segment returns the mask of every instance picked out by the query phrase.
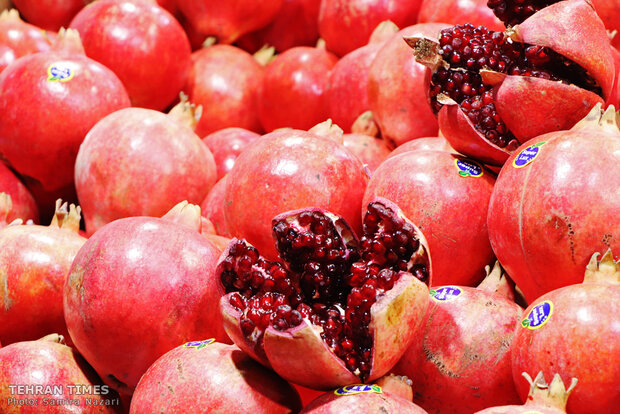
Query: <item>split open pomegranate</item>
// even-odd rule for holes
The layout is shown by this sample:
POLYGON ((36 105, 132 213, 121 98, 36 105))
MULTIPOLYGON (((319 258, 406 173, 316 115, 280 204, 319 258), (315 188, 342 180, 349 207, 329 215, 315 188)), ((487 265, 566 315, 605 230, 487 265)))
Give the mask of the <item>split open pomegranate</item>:
POLYGON ((430 258, 424 236, 400 211, 397 206, 385 199, 377 198, 369 203, 363 222, 363 236, 359 240, 343 219, 329 212, 316 208, 296 210, 276 216, 272 221, 273 235, 281 261, 269 261, 260 256, 258 250, 243 240, 234 239, 221 257, 216 270, 227 294, 221 300, 225 328, 231 339, 242 349, 289 381, 312 388, 325 389, 376 379, 386 373, 398 360, 419 328, 429 302, 424 297, 430 282, 430 258))

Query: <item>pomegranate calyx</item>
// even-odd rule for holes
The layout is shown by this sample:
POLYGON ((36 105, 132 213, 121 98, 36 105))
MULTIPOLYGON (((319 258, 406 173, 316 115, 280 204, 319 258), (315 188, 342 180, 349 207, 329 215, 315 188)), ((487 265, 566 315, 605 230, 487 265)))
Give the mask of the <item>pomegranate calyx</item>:
POLYGON ((424 36, 419 36, 414 36, 402 37, 409 47, 413 49, 414 59, 419 63, 429 68, 433 73, 440 67, 447 67, 446 63, 439 52, 440 48, 440 45, 438 41, 424 36))
POLYGON ((380 386, 384 392, 390 393, 396 395, 409 401, 413 401, 413 391, 412 387, 413 381, 406 376, 402 375, 396 375, 392 373, 388 374, 378 379, 374 383, 380 386))
POLYGON ((566 388, 559 374, 555 374, 552 380, 549 384, 545 381, 544 375, 541 370, 533 381, 531 377, 526 371, 521 374, 530 384, 530 389, 527 401, 525 405, 542 405, 548 407, 554 407, 565 410, 568 398, 573 390, 577 385, 578 379, 573 377, 568 388, 566 388))
POLYGON ((63 27, 59 31, 56 38, 56 41, 52 44, 51 49, 52 50, 69 54, 75 54, 86 55, 85 50, 80 37, 79 32, 75 29, 67 29, 63 27))
POLYGON ((485 266, 486 276, 483 280, 477 287, 479 289, 491 293, 499 294, 508 298, 509 300, 514 301, 515 296, 514 283, 506 275, 499 261, 495 261, 492 270, 489 265, 485 266))
POLYGON ((56 333, 52 333, 54 334, 50 334, 38 339, 37 341, 48 342, 58 343, 59 344, 66 345, 66 342, 64 336, 56 333))
POLYGON ((185 226, 196 231, 201 232, 202 227, 201 212, 200 206, 193 204, 191 204, 186 200, 177 204, 165 214, 161 218, 165 220, 185 226))
POLYGON ((620 130, 617 118, 618 114, 616 113, 613 105, 609 105, 604 111, 601 103, 597 103, 584 118, 574 125, 570 130, 581 130, 590 129, 605 130, 607 134, 620 135, 620 130))
POLYGON ((22 21, 19 14, 18 10, 14 8, 10 8, 12 9, 7 9, 3 10, 0 14, 0 22, 11 22, 22 21))
POLYGON ((381 43, 389 39, 393 35, 399 31, 399 27, 391 20, 386 20, 379 23, 371 34, 369 40, 368 44, 381 43))
POLYGON ((265 44, 258 51, 253 54, 253 58, 262 66, 265 67, 274 60, 276 56, 275 51, 276 53, 275 47, 265 44))
POLYGON ((379 137, 379 129, 377 124, 375 121, 372 111, 366 111, 361 114, 354 122, 351 127, 352 133, 367 135, 373 137, 379 137))
POLYGON ((333 123, 332 119, 328 119, 314 126, 307 131, 321 137, 333 140, 343 145, 343 136, 344 132, 339 126, 333 123))
POLYGON ((67 201, 63 203, 61 199, 57 199, 55 205, 55 213, 52 219, 50 226, 71 231, 76 233, 78 232, 81 219, 81 207, 73 204, 68 205, 67 201))
POLYGON ((0 227, 9 223, 7 221, 9 213, 13 210, 12 200, 11 196, 8 194, 0 191, 0 227))
POLYGON ((189 126, 194 132, 202 116, 203 109, 201 104, 197 106, 194 103, 190 102, 187 94, 182 91, 179 93, 180 102, 173 107, 168 113, 168 116, 175 120, 178 123, 189 126))
POLYGON ((593 254, 586 268, 584 279, 584 283, 595 283, 616 284, 620 284, 620 268, 619 261, 615 261, 611 249, 608 249, 600 260, 597 260, 601 253, 597 252, 593 254))

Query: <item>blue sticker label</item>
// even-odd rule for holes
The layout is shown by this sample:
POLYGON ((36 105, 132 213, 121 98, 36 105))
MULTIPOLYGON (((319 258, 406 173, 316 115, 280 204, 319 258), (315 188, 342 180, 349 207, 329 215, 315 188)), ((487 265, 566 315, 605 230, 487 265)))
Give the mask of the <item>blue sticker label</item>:
POLYGON ((357 385, 351 385, 342 387, 335 390, 334 394, 341 396, 352 395, 364 393, 373 393, 382 394, 382 389, 379 385, 373 384, 359 384, 357 385))
POLYGON ((430 290, 430 294, 433 300, 440 302, 448 301, 459 296, 462 292, 458 287, 454 286, 447 286, 436 289, 430 290))
POLYGON ((522 150, 513 161, 513 168, 522 168, 528 165, 535 160, 535 159, 540 153, 541 147, 547 142, 543 141, 530 146, 522 150))
POLYGON ((75 74, 74 70, 65 63, 59 62, 49 65, 48 72, 48 76, 47 80, 53 82, 67 82, 73 78, 75 74))
POLYGON ((188 342, 183 346, 185 347, 192 348, 201 349, 215 342, 214 338, 202 341, 196 341, 188 342))
POLYGON ((534 330, 542 328, 548 321, 553 311, 553 304, 551 301, 547 300, 533 307, 526 317, 521 323, 522 327, 527 329, 534 330))
POLYGON ((459 175, 462 177, 481 177, 483 174, 483 169, 481 165, 473 161, 469 160, 456 159, 455 164, 458 170, 459 175))

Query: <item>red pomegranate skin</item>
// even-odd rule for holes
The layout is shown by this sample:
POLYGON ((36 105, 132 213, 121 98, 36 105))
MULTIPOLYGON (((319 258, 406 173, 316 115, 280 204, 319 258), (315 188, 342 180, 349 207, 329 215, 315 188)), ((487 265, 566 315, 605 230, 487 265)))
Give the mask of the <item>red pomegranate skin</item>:
POLYGON ((277 128, 288 127, 306 130, 319 123, 324 121, 329 117, 325 93, 328 85, 329 73, 338 60, 336 56, 322 48, 300 46, 290 49, 279 55, 266 67, 265 73, 259 93, 258 112, 261 124, 266 131, 270 132, 277 128))
POLYGON ((212 222, 218 235, 228 237, 232 236, 227 227, 225 214, 226 190, 226 185, 227 175, 217 181, 201 204, 201 215, 212 222))
POLYGON ((7 224, 16 219, 21 218, 25 222, 30 219, 38 223, 39 215, 37 206, 31 193, 11 170, 0 161, 0 193, 8 194, 11 198, 11 202, 12 206, 11 210, 6 218, 7 224))
POLYGON ((119 218, 133 216, 161 216, 176 204, 184 200, 197 204, 203 200, 216 180, 216 169, 212 154, 190 128, 157 111, 141 108, 128 108, 116 112, 103 119, 92 128, 80 149, 76 162, 76 189, 85 220, 87 233, 91 234, 105 224, 119 218))
POLYGON ((183 89, 189 96, 189 100, 196 105, 202 105, 203 112, 196 128, 196 133, 202 137, 224 128, 235 127, 261 132, 262 128, 257 113, 257 102, 259 90, 264 74, 264 68, 255 60, 253 56, 241 49, 230 45, 215 45, 198 50, 192 54, 192 64, 186 84, 183 89))
POLYGON ((614 58, 614 62, 616 74, 615 77, 611 95, 606 103, 609 104, 614 105, 615 109, 620 107, 620 52, 617 48, 612 46, 611 51, 612 49, 612 54, 614 58))
MULTIPOLYGON (((0 73, 0 151, 13 168, 21 175, 30 177, 39 182, 46 191, 54 191, 73 184, 74 164, 79 147, 90 128, 99 120, 110 113, 130 105, 127 93, 119 79, 105 66, 71 49, 66 51, 64 44, 56 46, 60 49, 25 56, 0 73), (51 76, 48 70, 69 70, 59 78, 51 76), (25 118, 32 121, 24 122, 25 118)), ((70 43, 67 47, 74 48, 71 39, 65 39, 70 43)))
POLYGON ((36 414, 42 412, 56 414, 74 413, 78 414, 113 413, 120 413, 120 401, 113 390, 103 385, 100 379, 94 371, 74 349, 60 343, 49 341, 44 338, 40 340, 20 342, 3 347, 0 352, 0 411, 5 414, 36 414), (35 385, 43 385, 42 392, 36 392, 35 385), (23 388, 13 387, 14 392, 10 392, 13 385, 23 385, 23 388), (23 399, 23 403, 16 402, 23 399), (34 387, 28 390, 29 385, 34 387))
POLYGON ((187 78, 191 63, 191 51, 189 41, 182 27, 172 15, 151 0, 100 0, 90 4, 78 13, 69 26, 79 31, 87 55, 108 67, 121 79, 129 94, 132 106, 163 110, 176 100, 187 78))
MULTIPOLYGON (((620 31, 620 15, 618 11, 620 7, 620 0, 591 0, 597 13, 605 25, 607 32, 620 31)), ((620 47, 620 37, 617 32, 612 39, 612 45, 617 48, 620 47)))
POLYGON ((232 127, 219 130, 204 137, 203 141, 210 150, 214 158, 218 174, 217 179, 219 180, 231 170, 234 164, 236 159, 239 155, 250 143, 259 138, 261 135, 251 131, 241 128, 232 127))
POLYGON ((469 286, 477 284, 484 277, 484 267, 491 262, 493 255, 489 242, 486 224, 489 201, 495 180, 495 176, 474 162, 463 157, 441 151, 409 151, 384 161, 372 175, 364 195, 363 206, 376 196, 383 197, 397 204, 411 221, 421 229, 428 242, 432 261, 433 287, 450 284, 469 286), (461 176, 456 163, 465 161, 479 171, 480 176, 461 176))
POLYGON ((244 0, 177 0, 177 6, 195 29, 206 36, 214 36, 220 44, 230 44, 236 41, 242 35, 261 28, 270 23, 275 17, 281 8, 284 0, 265 0, 258 2, 248 2, 244 0))
POLYGON ((131 395, 141 376, 156 359, 171 349, 193 338, 213 337, 222 342, 229 342, 222 326, 218 307, 221 294, 218 282, 214 277, 215 264, 221 252, 195 229, 159 218, 133 217, 114 221, 92 235, 77 254, 64 287, 64 311, 68 330, 78 350, 95 369, 105 382, 125 396, 131 395))
POLYGON ((396 146, 415 138, 438 135, 438 123, 436 118, 427 102, 427 91, 425 79, 425 67, 415 61, 411 50, 403 40, 404 36, 422 34, 436 38, 440 30, 448 26, 441 23, 426 23, 407 27, 397 33, 387 42, 371 64, 368 83, 369 108, 372 112, 384 138, 392 142, 396 146))
POLYGON ((67 27, 72 19, 87 3, 83 0, 12 0, 12 2, 26 21, 45 30, 57 31, 62 27, 67 27))
POLYGON ((79 213, 72 209, 72 217, 67 219, 67 223, 53 222, 50 226, 30 225, 13 225, 5 227, 0 232, 0 310, 0 341, 5 344, 36 339, 55 332, 68 336, 63 313, 62 290, 74 257, 87 239, 78 234, 79 220, 79 213))
POLYGON ((343 146, 360 159, 361 163, 365 164, 371 174, 387 157, 391 151, 387 144, 383 139, 359 133, 343 134, 343 146))
POLYGON ((208 340, 189 342, 173 349, 158 359, 148 370, 141 379, 132 398, 130 414, 154 413, 163 411, 167 413, 186 413, 190 406, 194 412, 210 413, 214 412, 239 413, 297 413, 302 408, 299 396, 293 387, 272 371, 262 366, 234 345, 226 345, 208 340))
POLYGON ((391 20, 399 27, 406 27, 416 23, 421 0, 402 1, 398 0, 322 0, 319 15, 319 31, 321 38, 325 40, 327 49, 339 56, 343 56, 367 43, 372 32, 381 21, 391 20))
POLYGON ((520 321, 522 310, 517 304, 502 295, 471 287, 455 286, 446 286, 434 289, 435 296, 429 296, 429 308, 425 317, 423 333, 415 338, 413 343, 393 371, 408 377, 413 381, 414 402, 431 413, 471 413, 494 405, 516 404, 520 401, 513 381, 511 365, 511 346, 516 324, 520 321), (442 295, 448 291, 456 293, 455 295, 442 295))
POLYGON ((319 137, 309 132, 297 130, 282 130, 265 135, 248 147, 237 159, 233 168, 227 177, 225 214, 228 230, 235 237, 244 238, 268 258, 276 259, 277 255, 272 237, 271 222, 276 215, 291 210, 308 207, 318 207, 342 216, 356 232, 361 232, 362 197, 367 183, 367 176, 361 162, 343 146, 332 139, 319 137))
POLYGON ((21 19, 16 11, 4 11, 0 17, 0 73, 9 65, 20 57, 37 52, 42 52, 50 50, 52 41, 45 32, 35 26, 25 22, 21 19))
POLYGON ((456 153, 456 152, 445 138, 441 137, 421 137, 404 143, 396 148, 389 154, 387 158, 391 158, 403 153, 411 151, 421 151, 430 150, 443 151, 451 153, 456 153))
POLYGON ((475 26, 482 25, 493 31, 504 31, 506 26, 495 16, 492 10, 487 5, 487 0, 422 0, 418 17, 418 23, 430 23, 434 22, 455 25, 467 23, 471 23, 475 26))
POLYGON ((240 47, 252 53, 256 52, 265 45, 273 46, 279 52, 283 52, 288 49, 298 46, 310 46, 315 45, 319 37, 318 28, 318 18, 321 0, 284 0, 280 10, 272 21, 265 27, 242 36, 236 43, 240 47))

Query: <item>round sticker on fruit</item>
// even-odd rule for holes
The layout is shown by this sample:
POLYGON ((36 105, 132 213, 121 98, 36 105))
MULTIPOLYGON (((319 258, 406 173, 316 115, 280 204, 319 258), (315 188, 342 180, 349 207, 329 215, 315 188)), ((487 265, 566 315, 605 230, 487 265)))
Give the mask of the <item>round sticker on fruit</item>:
POLYGON ((458 287, 454 286, 447 286, 445 287, 441 287, 436 289, 432 289, 430 292, 432 299, 438 302, 443 302, 451 300, 459 296, 462 292, 458 287))
POLYGON ((47 80, 51 82, 67 82, 72 79, 75 75, 75 71, 68 62, 56 62, 49 66, 47 72, 48 76, 47 80))
POLYGON ((461 177, 481 177, 483 174, 483 168, 479 164, 475 162, 470 160, 456 159, 455 162, 455 166, 457 167, 458 173, 461 177))
POLYGON ((351 385, 342 387, 335 390, 334 394, 341 396, 352 395, 366 393, 373 393, 382 394, 382 389, 379 385, 373 384, 359 384, 357 385, 351 385))
POLYGON ((211 339, 200 341, 194 341, 188 342, 184 344, 184 347, 199 349, 201 349, 215 342, 215 339, 211 338, 211 339))
POLYGON ((534 161, 536 157, 540 154, 541 147, 547 142, 543 141, 530 146, 522 150, 513 161, 513 168, 522 168, 528 165, 534 161))
POLYGON ((522 320, 521 325, 522 327, 527 329, 534 330, 542 328, 548 321, 553 312, 553 304, 551 301, 547 300, 533 307, 529 313, 527 314, 526 318, 522 320))

